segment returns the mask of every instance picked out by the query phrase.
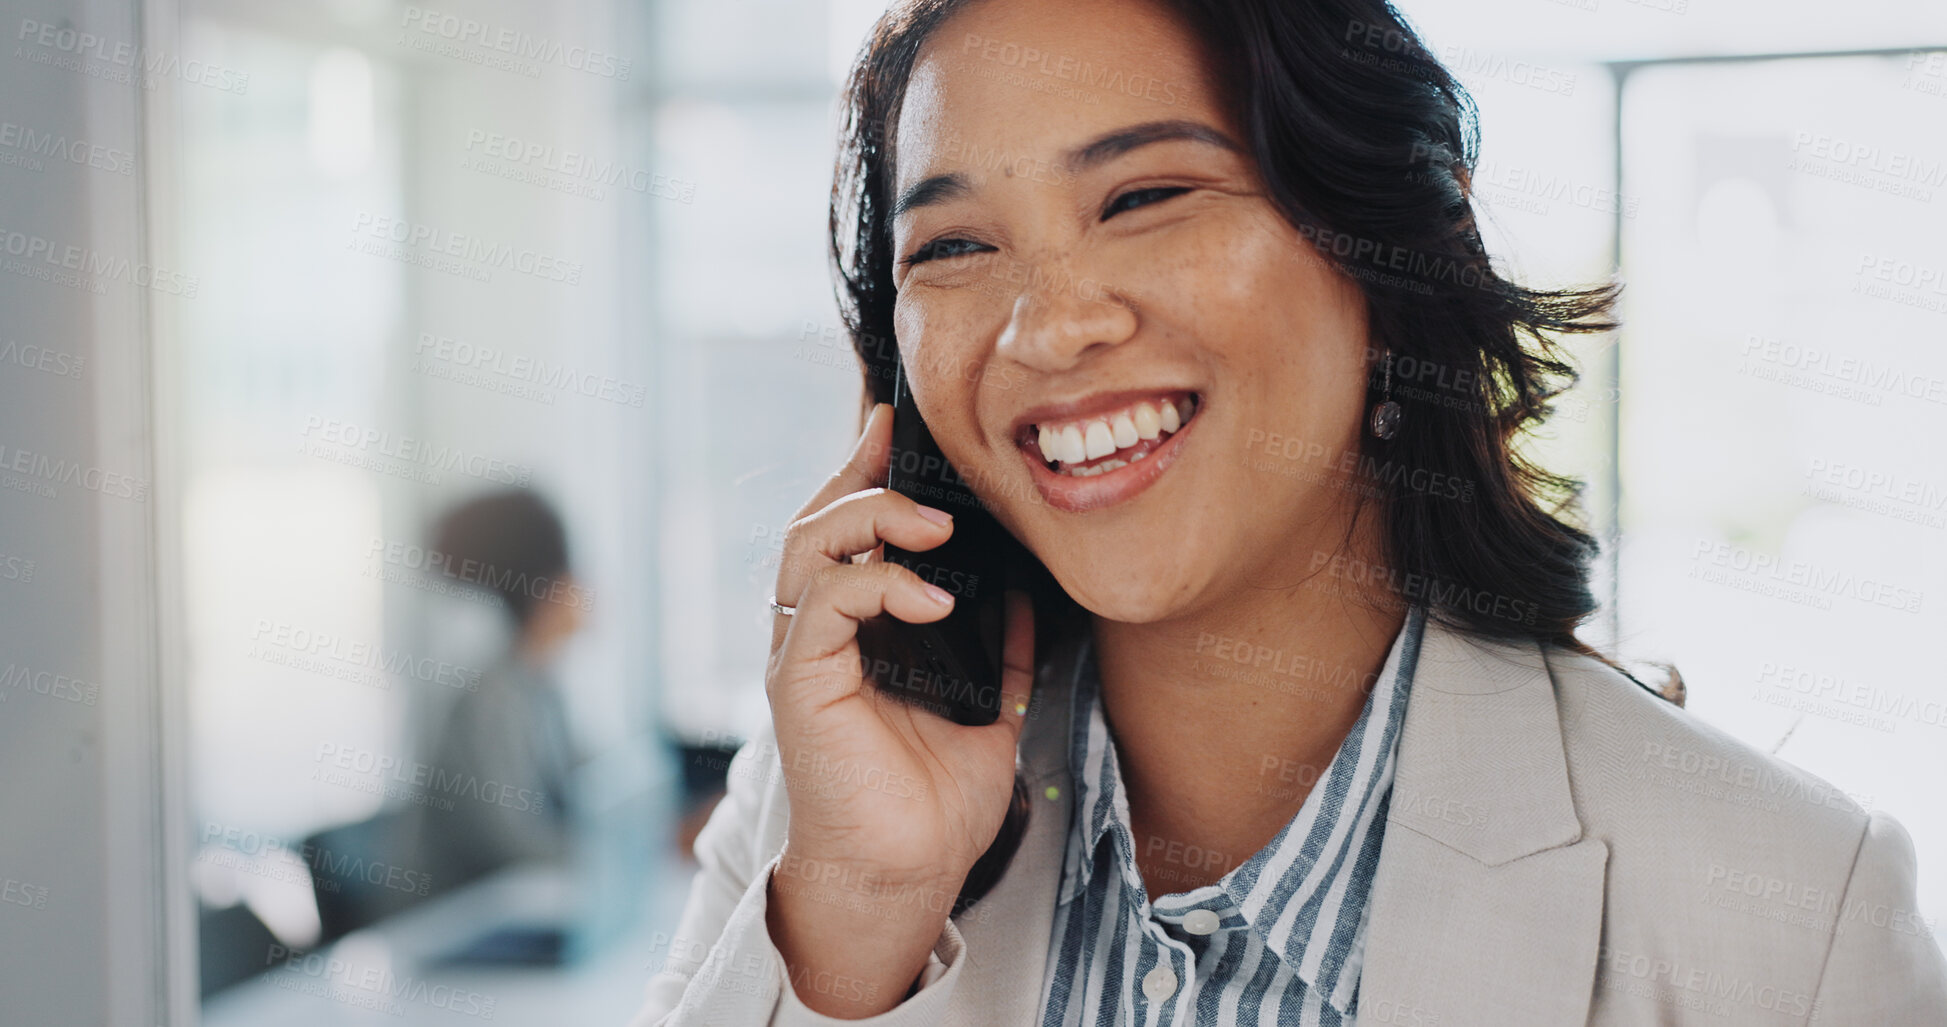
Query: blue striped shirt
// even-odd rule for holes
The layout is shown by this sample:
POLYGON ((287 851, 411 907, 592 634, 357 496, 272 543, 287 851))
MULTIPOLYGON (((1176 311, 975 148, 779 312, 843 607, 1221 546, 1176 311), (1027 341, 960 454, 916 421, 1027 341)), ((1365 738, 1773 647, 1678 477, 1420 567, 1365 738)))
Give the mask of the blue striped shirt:
MULTIPOLYGON (((1115 1027, 1119 1025, 1352 1025, 1363 958, 1365 902, 1377 864, 1390 796, 1396 746, 1419 649, 1425 611, 1416 607, 1409 613, 1356 723, 1291 820, 1272 842, 1214 883, 1161 895, 1152 906, 1138 869, 1126 793, 1102 708, 1093 645, 1087 643, 1073 690, 1070 755, 1075 805, 1045 978, 1042 1027, 1115 1027)), ((1194 865, 1206 855, 1186 849, 1181 862, 1194 865)), ((1264 787, 1284 787, 1269 773, 1264 787)))

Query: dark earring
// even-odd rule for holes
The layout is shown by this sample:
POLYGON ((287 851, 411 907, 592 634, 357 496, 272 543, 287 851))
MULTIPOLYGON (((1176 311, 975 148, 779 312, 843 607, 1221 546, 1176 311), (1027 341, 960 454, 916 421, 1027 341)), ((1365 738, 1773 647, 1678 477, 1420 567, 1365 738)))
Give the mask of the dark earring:
POLYGON ((1403 416, 1401 406, 1391 398, 1391 378, 1392 356, 1389 349, 1385 355, 1384 376, 1382 390, 1382 401, 1373 408, 1370 420, 1370 428, 1372 435, 1381 440, 1390 440, 1396 433, 1403 416))

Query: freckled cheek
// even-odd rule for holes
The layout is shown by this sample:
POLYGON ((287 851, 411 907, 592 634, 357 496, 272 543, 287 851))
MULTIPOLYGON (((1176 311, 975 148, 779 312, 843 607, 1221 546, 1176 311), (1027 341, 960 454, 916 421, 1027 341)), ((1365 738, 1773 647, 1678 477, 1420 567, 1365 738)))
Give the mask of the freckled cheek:
POLYGON ((1299 239, 1282 240, 1267 232, 1243 233, 1233 245, 1219 248, 1202 271, 1203 287, 1198 292, 1203 324, 1223 327, 1213 332, 1212 343, 1228 346, 1236 360, 1274 376, 1301 376, 1310 381, 1361 376, 1366 332, 1360 291, 1317 260, 1299 239))
POLYGON ((1276 246, 1263 230, 1247 229, 1225 220, 1198 231, 1183 234, 1144 255, 1141 266, 1128 268, 1126 274, 1136 281, 1138 297, 1159 309, 1169 309, 1198 335, 1199 346, 1219 351, 1229 343, 1248 343, 1267 332, 1275 332, 1294 303, 1293 290, 1304 286, 1288 250, 1276 246))
POLYGON ((1224 417, 1239 433, 1258 430, 1337 449, 1354 440, 1363 404, 1364 324, 1356 288, 1348 294, 1326 270, 1305 264, 1294 240, 1281 240, 1268 231, 1231 233, 1210 248, 1198 248, 1169 287, 1172 294, 1188 301, 1184 307, 1200 348, 1223 362, 1234 400, 1224 417))
POLYGON ((1318 283, 1315 270, 1305 266, 1300 253, 1260 232, 1240 240, 1240 246, 1225 247, 1217 259, 1223 273, 1217 287, 1222 289, 1226 301, 1249 310, 1290 310, 1295 306, 1318 301, 1318 283))
POLYGON ((978 458, 978 390, 988 355, 980 349, 976 336, 957 326, 960 322, 941 304, 902 299, 895 306, 894 323, 908 384, 926 418, 927 426, 949 459, 964 470, 978 458))

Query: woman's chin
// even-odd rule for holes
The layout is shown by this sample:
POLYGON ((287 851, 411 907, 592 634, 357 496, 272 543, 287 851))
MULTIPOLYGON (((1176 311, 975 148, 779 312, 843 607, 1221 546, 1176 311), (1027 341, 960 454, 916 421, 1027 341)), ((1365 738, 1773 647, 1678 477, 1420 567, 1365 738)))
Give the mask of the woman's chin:
POLYGON ((1187 599, 1195 596, 1200 591, 1165 574, 1144 575, 1139 568, 1119 567, 1114 577, 1105 577, 1098 573, 1083 574, 1079 581, 1056 574, 1064 589, 1078 604, 1095 616, 1120 623, 1152 623, 1170 619, 1180 613, 1187 599))

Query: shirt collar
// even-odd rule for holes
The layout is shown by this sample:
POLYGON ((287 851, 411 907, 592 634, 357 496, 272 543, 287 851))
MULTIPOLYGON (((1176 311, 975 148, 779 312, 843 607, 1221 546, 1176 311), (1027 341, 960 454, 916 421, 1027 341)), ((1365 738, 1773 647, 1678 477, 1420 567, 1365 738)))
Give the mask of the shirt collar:
MULTIPOLYGON (((1373 870, 1353 848, 1367 834, 1383 831, 1398 739, 1424 627, 1425 609, 1416 605, 1409 612, 1359 716, 1327 768, 1316 778, 1298 812, 1271 842, 1213 885, 1171 893, 1231 902, 1249 927, 1312 987, 1321 979, 1341 983, 1324 998, 1342 1013, 1348 1009, 1363 955, 1362 913, 1373 870), (1362 926, 1350 944, 1331 936, 1347 915, 1362 926), (1320 916, 1317 907, 1334 898, 1342 915, 1320 916)), ((1142 916, 1152 911, 1134 860, 1134 842, 1126 791, 1099 698, 1100 685, 1092 638, 1084 642, 1071 696, 1069 759, 1075 806, 1059 902, 1065 904, 1091 885, 1103 837, 1114 838, 1109 856, 1142 916)))

